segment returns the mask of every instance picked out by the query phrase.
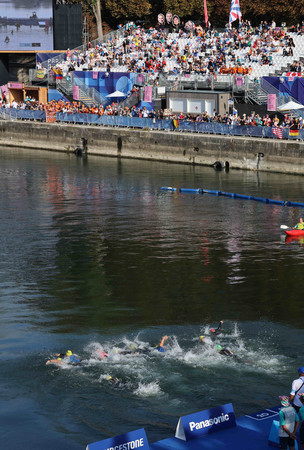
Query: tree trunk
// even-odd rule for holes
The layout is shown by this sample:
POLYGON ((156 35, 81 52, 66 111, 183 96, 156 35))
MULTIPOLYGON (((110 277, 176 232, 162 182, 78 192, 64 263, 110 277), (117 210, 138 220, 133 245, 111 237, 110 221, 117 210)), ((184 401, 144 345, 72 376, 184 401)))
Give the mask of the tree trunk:
POLYGON ((101 8, 100 0, 96 0, 96 3, 93 3, 92 7, 96 20, 97 27, 97 31, 98 39, 101 39, 103 35, 102 25, 101 8))

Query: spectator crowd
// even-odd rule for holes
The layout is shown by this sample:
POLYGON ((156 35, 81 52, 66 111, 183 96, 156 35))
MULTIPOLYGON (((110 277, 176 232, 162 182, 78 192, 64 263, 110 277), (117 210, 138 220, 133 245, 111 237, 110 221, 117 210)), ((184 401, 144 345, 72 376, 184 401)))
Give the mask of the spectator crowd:
MULTIPOLYGON (((263 22, 257 27, 253 27, 249 21, 244 21, 238 29, 228 27, 222 32, 211 28, 203 29, 201 25, 191 27, 187 30, 183 28, 171 31, 169 27, 163 25, 147 30, 140 27, 129 25, 122 30, 120 35, 116 35, 104 43, 100 43, 95 46, 89 43, 86 50, 67 50, 65 60, 53 65, 51 71, 55 76, 68 77, 71 71, 90 70, 145 73, 155 79, 160 73, 167 74, 218 74, 233 73, 252 74, 252 63, 256 63, 261 66, 273 65, 273 59, 275 55, 286 56, 293 56, 295 44, 293 38, 286 28, 277 27, 274 21, 270 24, 263 22)), ((304 35, 304 27, 297 26, 290 30, 298 35, 304 35)), ((296 69, 300 73, 303 67, 301 61, 294 61, 296 69)), ((37 69, 41 69, 41 65, 37 65, 37 69)))

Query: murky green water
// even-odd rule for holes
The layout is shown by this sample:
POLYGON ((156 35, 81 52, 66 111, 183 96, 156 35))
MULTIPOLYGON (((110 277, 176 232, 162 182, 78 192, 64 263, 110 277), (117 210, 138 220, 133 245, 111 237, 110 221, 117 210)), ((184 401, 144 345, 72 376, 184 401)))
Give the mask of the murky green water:
POLYGON ((303 338, 304 247, 301 241, 286 242, 279 229, 280 224, 293 225, 304 211, 261 203, 206 195, 181 194, 161 191, 160 186, 216 189, 264 197, 298 201, 304 201, 304 183, 302 177, 234 171, 219 173, 210 168, 90 157, 86 160, 58 154, 1 150, 0 177, 1 250, 0 271, 0 355, 1 441, 7 450, 24 449, 84 449, 86 444, 141 427, 145 428, 150 442, 173 435, 179 416, 232 401, 237 415, 278 404, 277 395, 288 393, 298 365, 304 365, 303 338), (87 364, 80 367, 45 365, 47 358, 69 349, 77 353, 87 364), (207 345, 201 345, 198 337, 220 321, 224 320, 224 333, 215 341, 207 336, 207 345), (216 344, 228 347, 240 357, 241 363, 218 355, 216 344), (120 351, 129 350, 132 345, 151 350, 146 354, 121 356, 120 351), (154 348, 164 334, 169 336, 166 353, 160 354, 154 348), (120 377, 125 383, 122 387, 109 385, 108 375, 120 377), (109 352, 109 358, 99 361, 96 351, 102 348, 109 352))

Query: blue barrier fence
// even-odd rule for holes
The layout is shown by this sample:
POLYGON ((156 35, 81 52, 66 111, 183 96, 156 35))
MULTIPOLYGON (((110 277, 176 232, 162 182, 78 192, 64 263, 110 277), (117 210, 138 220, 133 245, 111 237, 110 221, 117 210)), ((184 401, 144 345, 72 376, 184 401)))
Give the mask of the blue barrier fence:
MULTIPOLYGON (((271 127, 241 126, 236 126, 211 122, 207 123, 184 121, 180 121, 178 128, 175 128, 172 120, 165 120, 134 117, 112 116, 98 116, 93 114, 65 113, 57 113, 57 122, 83 123, 116 127, 137 128, 145 128, 153 130, 162 130, 188 132, 226 135, 237 136, 249 136, 254 137, 279 139, 273 133, 271 127)), ((304 139, 304 130, 299 130, 299 136, 289 136, 289 129, 282 129, 284 139, 304 139)))
POLYGON ((13 119, 28 120, 34 120, 45 121, 46 119, 46 115, 45 111, 33 110, 19 110, 15 108, 0 108, 0 115, 2 114, 1 113, 13 119))
MULTIPOLYGON (((248 136, 253 137, 279 139, 273 133, 271 127, 242 126, 238 126, 210 122, 206 123, 184 121, 180 121, 178 128, 175 128, 172 120, 117 116, 99 116, 95 114, 89 114, 60 112, 56 114, 56 122, 61 122, 77 124, 102 125, 106 126, 132 128, 138 128, 154 130, 161 130, 199 133, 210 134, 238 136, 248 136)), ((25 110, 19 110, 11 108, 6 109, 0 108, 0 114, 2 112, 14 119, 29 120, 34 120, 45 121, 46 117, 45 111, 25 110)), ((289 136, 289 129, 283 127, 283 139, 299 139, 304 140, 304 129, 299 130, 299 136, 289 136)))

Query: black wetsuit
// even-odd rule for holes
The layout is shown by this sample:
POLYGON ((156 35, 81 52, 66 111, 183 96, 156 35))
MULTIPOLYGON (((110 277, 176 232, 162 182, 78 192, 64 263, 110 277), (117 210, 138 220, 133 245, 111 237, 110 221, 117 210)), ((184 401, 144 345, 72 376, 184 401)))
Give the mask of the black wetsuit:
POLYGON ((219 324, 217 328, 212 332, 210 333, 213 335, 217 335, 221 333, 221 328, 223 324, 221 323, 223 322, 219 322, 219 324))
POLYGON ((147 349, 135 349, 137 350, 129 351, 123 351, 119 352, 119 354, 124 355, 135 354, 133 355, 143 354, 147 354, 151 352, 151 350, 147 349))
POLYGON ((235 361, 240 362, 241 362, 241 359, 237 356, 232 353, 229 349, 225 349, 225 348, 221 350, 220 349, 219 354, 220 354, 224 356, 230 357, 234 359, 235 361))
POLYGON ((232 352, 230 350, 226 349, 221 349, 219 352, 219 354, 229 357, 233 357, 234 356, 232 352))
POLYGON ((111 377, 108 381, 110 382, 108 383, 110 383, 116 387, 124 387, 128 384, 126 382, 118 378, 111 377))

